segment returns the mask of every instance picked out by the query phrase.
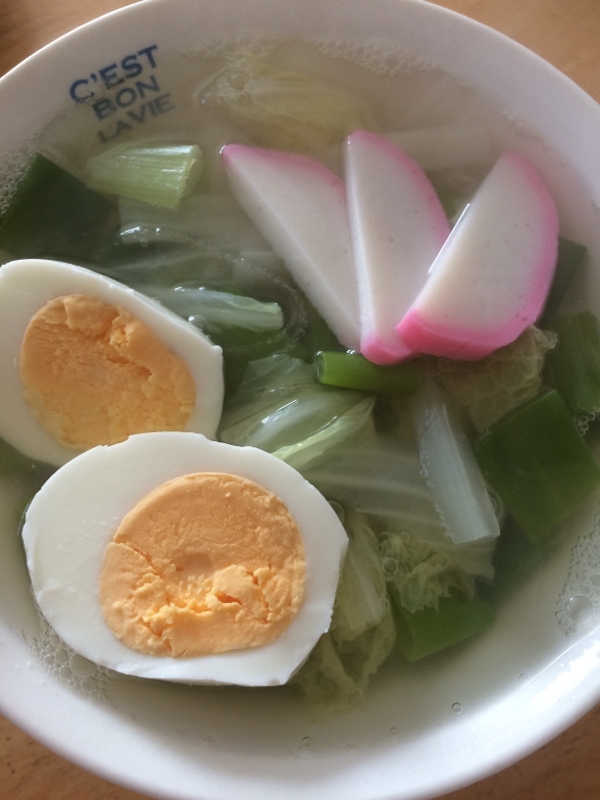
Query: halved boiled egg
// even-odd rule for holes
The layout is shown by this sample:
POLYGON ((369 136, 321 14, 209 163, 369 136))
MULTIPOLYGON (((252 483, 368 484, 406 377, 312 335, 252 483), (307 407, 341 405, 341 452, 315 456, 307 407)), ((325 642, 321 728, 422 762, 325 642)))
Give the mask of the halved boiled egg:
POLYGON ((34 592, 43 615, 67 644, 89 660, 126 674, 189 683, 219 683, 257 686, 285 684, 329 627, 341 564, 348 542, 343 526, 326 499, 293 468, 263 450, 224 444, 193 433, 165 432, 134 435, 122 443, 90 449, 59 469, 40 490, 28 508, 22 533, 34 592))
POLYGON ((0 437, 31 458, 59 466, 90 447, 122 441, 132 434, 165 430, 194 431, 213 438, 220 419, 224 391, 221 348, 214 345, 201 331, 151 300, 113 280, 83 268, 50 260, 33 259, 10 262, 0 269, 0 437))

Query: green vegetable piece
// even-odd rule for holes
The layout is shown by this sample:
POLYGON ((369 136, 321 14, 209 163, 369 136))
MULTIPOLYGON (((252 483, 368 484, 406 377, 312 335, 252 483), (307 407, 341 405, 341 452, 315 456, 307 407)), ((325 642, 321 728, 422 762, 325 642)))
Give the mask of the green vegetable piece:
POLYGON ((491 604, 477 597, 471 599, 455 595, 449 597, 441 598, 437 609, 429 607, 412 613, 400 607, 397 616, 397 639, 400 650, 408 661, 416 661, 462 641, 485 630, 494 620, 494 612, 491 604))
POLYGON ((114 206, 108 199, 86 187, 81 181, 42 155, 36 154, 33 158, 15 193, 11 203, 0 224, 0 249, 6 251, 13 258, 52 256, 71 260, 88 258, 92 256, 103 234, 108 231, 114 206))
POLYGON ((519 586, 531 579, 532 575, 555 548, 559 546, 562 537, 547 537, 541 540, 533 541, 526 536, 514 520, 508 517, 504 526, 495 551, 493 560, 494 570, 494 579, 490 589, 492 598, 495 603, 502 600, 519 586))
POLYGON ((44 463, 32 460, 18 451, 1 438, 0 441, 0 476, 4 477, 9 476, 21 476, 45 479, 50 476, 54 470, 54 468, 44 463))
POLYGON ((550 390, 529 401, 498 420, 475 444, 475 456, 482 472, 527 536, 535 541, 547 535, 554 526, 566 518, 590 494, 600 486, 600 469, 595 462, 566 406, 557 391, 550 390))
POLYGON ((153 145, 142 146, 119 145, 90 159, 87 166, 87 185, 95 190, 117 195, 172 209, 176 209, 182 199, 190 193, 202 174, 202 154, 198 145, 153 145))
POLYGON ((416 392, 421 384, 423 372, 421 361, 411 361, 391 366, 379 366, 369 361, 360 354, 338 351, 319 351, 316 356, 317 378, 323 384, 360 390, 375 394, 396 395, 416 392))
POLYGON ((537 325, 541 327, 548 327, 555 316, 575 276, 580 270, 587 259, 588 249, 583 245, 563 237, 559 238, 557 261, 554 276, 541 318, 537 325))
POLYGON ((592 312, 580 312, 559 318, 553 323, 552 328, 558 335, 557 347, 547 356, 553 383, 575 416, 596 415, 600 412, 600 321, 592 312))

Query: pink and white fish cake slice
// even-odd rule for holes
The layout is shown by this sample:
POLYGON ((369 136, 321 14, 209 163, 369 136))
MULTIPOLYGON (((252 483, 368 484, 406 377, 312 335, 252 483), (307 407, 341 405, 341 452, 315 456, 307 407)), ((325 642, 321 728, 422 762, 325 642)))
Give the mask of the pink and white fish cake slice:
POLYGON ((421 352, 455 359, 476 360, 515 340, 525 328, 536 321, 542 310, 552 279, 556 263, 559 225, 556 206, 547 188, 533 166, 519 153, 503 153, 480 187, 467 211, 456 226, 432 267, 430 277, 398 327, 398 332, 409 346, 421 352))
POLYGON ((232 144, 222 150, 222 160, 233 194, 242 207, 285 264, 294 278, 342 344, 349 349, 358 349, 360 340, 357 295, 347 210, 345 186, 339 177, 318 161, 302 155, 254 147, 232 144))
POLYGON ((426 282, 428 271, 450 232, 449 223, 433 187, 421 167, 388 139, 364 130, 357 130, 348 137, 346 147, 346 178, 348 205, 358 292, 361 330, 360 352, 368 359, 378 364, 387 364, 400 361, 415 353, 398 333, 396 327, 426 282))

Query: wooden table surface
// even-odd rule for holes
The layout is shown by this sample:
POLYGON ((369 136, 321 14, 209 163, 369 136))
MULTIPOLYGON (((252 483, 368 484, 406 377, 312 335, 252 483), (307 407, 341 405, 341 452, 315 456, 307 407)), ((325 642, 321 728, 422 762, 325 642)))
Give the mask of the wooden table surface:
MULTIPOLYGON (((499 30, 533 50, 564 72, 600 102, 600 0, 437 0, 438 4, 462 13, 499 30)), ((444 800, 600 800, 600 708, 599 706, 554 741, 511 768, 469 787, 445 796, 444 800)), ((144 800, 143 796, 109 783, 63 760, 37 743, 0 716, 0 800, 144 800)), ((101 14, 128 4, 132 0, 0 0, 0 76, 37 49, 63 33, 101 14)))

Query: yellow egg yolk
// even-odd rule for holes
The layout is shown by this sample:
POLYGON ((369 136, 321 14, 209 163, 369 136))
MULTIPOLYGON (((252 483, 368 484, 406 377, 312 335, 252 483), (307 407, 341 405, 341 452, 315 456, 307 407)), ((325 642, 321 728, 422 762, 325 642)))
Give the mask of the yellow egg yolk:
POLYGON ((51 300, 31 319, 21 345, 20 370, 24 399, 43 428, 64 446, 78 450, 123 441, 131 434, 154 431, 183 430, 195 404, 195 387, 187 364, 164 344, 147 325, 123 308, 111 305, 96 297, 73 294, 51 300))
POLYGON ((261 646, 274 640, 285 631, 299 610, 303 598, 306 576, 306 559, 301 534, 287 507, 275 494, 247 478, 221 473, 197 473, 176 478, 155 489, 135 506, 123 520, 106 551, 100 578, 100 603, 107 624, 120 641, 138 652, 158 656, 191 657, 261 646))

